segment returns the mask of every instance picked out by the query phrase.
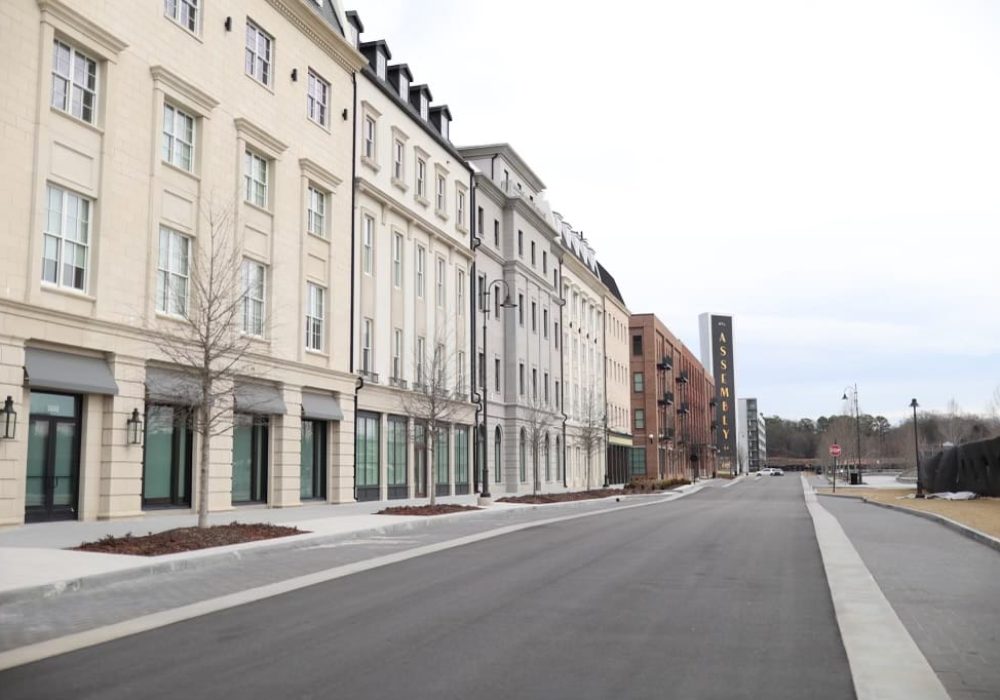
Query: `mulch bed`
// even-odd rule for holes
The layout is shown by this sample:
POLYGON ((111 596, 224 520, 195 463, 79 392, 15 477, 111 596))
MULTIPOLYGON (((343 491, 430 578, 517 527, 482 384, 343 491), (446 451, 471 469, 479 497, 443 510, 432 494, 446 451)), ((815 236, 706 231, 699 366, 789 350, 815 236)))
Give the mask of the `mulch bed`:
POLYGON ((96 541, 83 543, 72 550, 144 556, 154 556, 288 536, 307 533, 295 527, 278 526, 264 523, 240 523, 234 522, 228 525, 220 525, 202 529, 195 527, 179 528, 144 536, 133 536, 130 532, 122 537, 108 536, 96 541))
POLYGON ((437 505, 403 506, 397 506, 389 507, 377 512, 376 514, 393 515, 418 516, 429 516, 446 514, 467 511, 476 511, 482 509, 474 506, 467 506, 455 504, 435 504, 437 505))
POLYGON ((553 493, 499 498, 497 502, 528 504, 544 504, 576 501, 605 498, 623 495, 623 491, 619 489, 599 489, 590 491, 559 493, 553 493))

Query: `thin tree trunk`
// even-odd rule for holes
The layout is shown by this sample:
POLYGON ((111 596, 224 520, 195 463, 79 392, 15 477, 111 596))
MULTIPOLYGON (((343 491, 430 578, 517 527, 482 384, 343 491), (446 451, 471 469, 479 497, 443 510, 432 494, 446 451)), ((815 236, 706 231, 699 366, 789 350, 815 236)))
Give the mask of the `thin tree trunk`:
POLYGON ((428 490, 431 506, 436 506, 436 465, 433 461, 434 455, 434 449, 432 440, 436 440, 436 433, 433 437, 428 439, 425 449, 427 456, 425 467, 426 475, 425 483, 428 490))
POLYGON ((200 439, 199 481, 198 516, 198 528, 205 528, 209 526, 208 518, 209 490, 210 443, 209 416, 210 408, 204 400, 199 410, 200 415, 198 432, 200 439))

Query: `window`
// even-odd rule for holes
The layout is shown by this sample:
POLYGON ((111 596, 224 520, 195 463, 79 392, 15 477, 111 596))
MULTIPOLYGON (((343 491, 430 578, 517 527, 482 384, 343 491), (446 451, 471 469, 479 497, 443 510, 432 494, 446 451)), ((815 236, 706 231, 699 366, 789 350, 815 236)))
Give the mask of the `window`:
POLYGON ((443 258, 439 257, 436 260, 436 305, 440 308, 444 308, 445 302, 445 292, 446 288, 445 277, 446 271, 445 262, 443 258))
POLYGON ((560 340, 559 323, 554 321, 553 326, 553 336, 555 348, 558 349, 560 346, 560 340))
POLYGON ((499 393, 501 389, 501 372, 500 361, 499 357, 494 359, 495 371, 495 391, 499 393))
POLYGON ((360 499, 362 490, 377 494, 379 490, 380 440, 380 419, 378 415, 359 411, 356 416, 355 443, 355 483, 360 499))
POLYGON ((536 245, 535 241, 530 241, 530 262, 533 267, 536 265, 536 245))
POLYGON ((371 275, 373 271, 373 258, 374 230, 375 222, 373 217, 365 215, 363 218, 362 249, 362 269, 365 274, 371 275))
POLYGON ((465 312, 464 311, 465 271, 459 268, 456 272, 456 296, 457 316, 464 316, 465 312))
POLYGON ((524 396, 525 392, 525 368, 524 363, 519 363, 519 372, 518 379, 519 395, 524 396))
POLYGON ((264 336, 265 278, 265 269, 263 265, 251 260, 244 260, 242 266, 243 288, 243 311, 242 332, 248 335, 259 337, 264 336))
POLYGON ((645 414, 644 409, 635 409, 634 414, 634 427, 637 429, 645 429, 645 414))
POLYGON ((484 211, 483 207, 478 207, 477 214, 477 222, 476 229, 477 235, 481 237, 484 233, 484 211))
POLYGON ((537 303, 532 300, 531 307, 531 329, 533 332, 537 332, 537 303))
POLYGON ((418 298, 424 298, 425 290, 425 264, 426 252, 424 248, 418 245, 416 249, 416 262, 415 260, 416 272, 415 276, 416 282, 416 292, 418 298))
POLYGON ((524 249, 523 242, 523 231, 518 230, 517 235, 517 253, 519 257, 523 258, 524 249))
POLYGON ((307 232, 321 237, 325 237, 325 225, 326 193, 309 184, 308 189, 307 232))
POLYGON ((51 106, 93 125, 96 119, 97 65, 95 60, 56 39, 54 43, 52 96, 51 106))
POLYGON ((548 330, 549 322, 548 309, 543 309, 543 322, 542 326, 543 330, 543 337, 548 339, 548 330))
POLYGON ((434 360, 438 373, 437 382, 440 387, 444 387, 446 384, 448 360, 445 355, 445 348, 443 344, 438 343, 435 348, 434 360))
POLYGON ((455 449, 455 482, 457 491, 459 486, 464 486, 467 491, 469 480, 468 447, 469 437, 469 427, 455 427, 454 437, 455 449))
POLYGON ((459 188, 456 192, 456 225, 461 228, 466 228, 465 217, 465 192, 459 188))
POLYGON ((638 334, 632 336, 632 355, 643 355, 642 342, 642 335, 638 334))
POLYGON ((519 436, 519 479, 522 483, 527 481, 526 459, 526 432, 524 428, 521 428, 519 436))
POLYGON ((47 213, 43 239, 43 254, 42 281, 59 286, 83 291, 87 289, 89 254, 89 228, 91 201, 81 196, 53 185, 47 185, 47 213))
POLYGON ((407 479, 407 419, 398 417, 389 417, 387 424, 387 483, 391 492, 395 486, 405 495, 407 479))
POLYGON ((439 213, 444 214, 446 210, 446 178, 442 175, 437 175, 436 182, 436 211, 439 213))
POLYGON ((193 117, 169 104, 164 104, 163 129, 162 158, 165 162, 189 172, 193 170, 193 152, 195 121, 193 117))
POLYGON ((376 55, 376 72, 378 77, 384 81, 386 78, 386 56, 379 50, 376 55))
POLYGON ((176 231, 161 226, 159 237, 159 260, 158 265, 156 307, 158 312, 179 316, 186 316, 188 309, 190 239, 176 231))
POLYGON ((264 85, 271 85, 272 61, 272 48, 273 38, 248 19, 246 29, 245 73, 264 85))
POLYGON ((306 322, 306 348, 318 351, 322 351, 324 347, 325 298, 325 289, 312 283, 308 283, 306 322))
POLYGON ((364 122, 363 145, 363 157, 374 163, 376 156, 376 123, 374 118, 370 116, 364 116, 364 122))
POLYGON ((422 335, 417 337, 416 352, 416 380, 418 384, 423 382, 423 370, 425 358, 425 339, 422 335))
POLYGON ((485 355, 482 353, 478 353, 478 375, 479 379, 478 383, 485 391, 486 380, 485 355))
POLYGON ((499 248, 500 244, 500 224, 499 220, 494 220, 494 243, 495 247, 499 248))
POLYGON ((633 392, 644 392, 644 374, 641 372, 634 372, 633 375, 633 392))
POLYGON ((417 158, 416 169, 416 196, 420 199, 426 199, 426 175, 427 165, 425 160, 421 158, 417 158))
POLYGON ((523 327, 525 315, 524 310, 525 307, 523 294, 518 294, 518 307, 519 325, 523 327))
POLYGON ((547 252, 542 250, 542 270, 543 274, 547 274, 547 252))
POLYGON ((402 281, 403 251, 403 235, 399 233, 394 233, 393 238, 393 285, 398 288, 401 287, 402 281))
POLYGON ((269 160, 249 149, 245 151, 244 166, 245 201, 263 208, 267 208, 268 198, 268 176, 269 160))
POLYGON ((393 179, 397 181, 402 182, 405 170, 405 144, 400 139, 395 139, 393 151, 393 179))
POLYGON ((557 379, 554 383, 554 394, 555 404, 557 408, 560 406, 561 395, 560 390, 560 383, 557 379))
POLYGON ((330 85, 310 68, 308 75, 307 112, 308 118, 318 124, 325 127, 328 123, 328 106, 330 85))
POLYGON ((401 379, 402 359, 402 353, 403 337, 402 330, 397 328, 393 333, 392 366, 392 378, 397 379, 401 379))
POLYGON ((494 320, 499 323, 500 320, 500 304, 499 289, 493 294, 494 310, 494 320))
POLYGON ((548 404, 550 398, 550 394, 549 387, 550 385, 548 372, 545 372, 543 380, 544 400, 545 404, 548 404))
POLYGON ((362 348, 361 367, 363 372, 371 372, 373 365, 372 345, 373 337, 373 320, 366 318, 363 319, 362 336, 362 348))
POLYGON ((457 365, 456 374, 456 389, 459 391, 464 393, 466 389, 464 372, 465 368, 465 351, 457 351, 456 367, 457 365))
POLYGON ((198 6, 199 0, 165 0, 164 4, 165 8, 165 15, 184 28, 194 33, 198 31, 199 10, 198 6))
POLYGON ((537 383, 538 376, 537 369, 533 368, 532 371, 532 398, 537 401, 538 397, 538 381, 537 383))

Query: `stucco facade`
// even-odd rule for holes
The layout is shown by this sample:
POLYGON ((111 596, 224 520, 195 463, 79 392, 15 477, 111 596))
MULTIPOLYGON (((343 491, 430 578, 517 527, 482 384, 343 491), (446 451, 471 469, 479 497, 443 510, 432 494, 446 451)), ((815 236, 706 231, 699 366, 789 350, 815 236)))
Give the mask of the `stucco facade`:
POLYGON ((354 378, 350 372, 351 191, 353 99, 352 75, 365 61, 343 36, 332 8, 301 0, 214 0, 191 14, 166 14, 164 2, 96 3, 79 0, 13 0, 0 6, 1 52, 8 69, 0 101, 5 159, 21 165, 0 183, 6 203, 0 265, 0 398, 10 395, 20 418, 15 438, 0 441, 0 525, 50 517, 109 518, 141 515, 153 502, 189 508, 200 496, 189 458, 199 453, 179 400, 150 379, 180 369, 153 336, 180 326, 194 295, 194 261, 205 255, 214 230, 227 237, 242 280, 253 279, 253 305, 244 311, 242 332, 252 339, 235 381, 268 398, 249 402, 236 386, 236 410, 245 410, 245 424, 223 430, 211 439, 210 507, 228 510, 236 499, 292 507, 306 495, 336 502, 352 499, 354 378), (173 441, 168 473, 155 476, 169 493, 152 495, 152 467, 126 431, 134 411, 173 441), (323 448, 312 454, 324 468, 309 490, 302 488, 303 417, 310 418, 304 392, 343 412, 309 424, 323 448), (75 366, 95 375, 93 386, 67 375, 75 366), (247 483, 234 470, 234 451, 252 472, 247 483), (323 296, 308 320, 309 294, 323 296), (310 204, 310 192, 323 201, 320 217, 310 204))

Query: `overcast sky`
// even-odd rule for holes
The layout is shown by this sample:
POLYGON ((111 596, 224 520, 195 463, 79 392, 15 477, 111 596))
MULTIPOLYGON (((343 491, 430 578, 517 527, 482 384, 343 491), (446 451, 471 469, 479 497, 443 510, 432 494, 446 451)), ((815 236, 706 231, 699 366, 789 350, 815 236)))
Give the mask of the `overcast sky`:
POLYGON ((631 312, 654 312, 699 356, 697 314, 709 310, 734 314, 737 392, 758 398, 766 415, 813 417, 841 412, 844 387, 857 382, 862 411, 901 419, 914 395, 929 410, 943 410, 951 397, 966 411, 984 412, 1000 380, 1000 3, 989 0, 678 0, 575 3, 553 0, 424 0, 358 0, 345 6, 358 11, 365 25, 364 40, 385 38, 396 62, 404 62, 453 113, 452 139, 458 145, 509 141, 546 184, 549 203, 587 236, 603 264, 615 275, 631 312))

